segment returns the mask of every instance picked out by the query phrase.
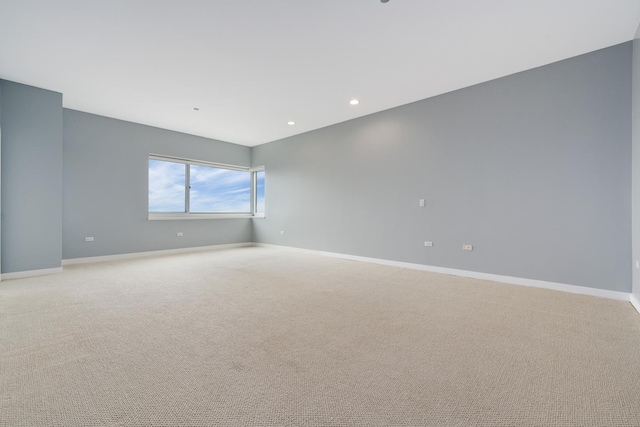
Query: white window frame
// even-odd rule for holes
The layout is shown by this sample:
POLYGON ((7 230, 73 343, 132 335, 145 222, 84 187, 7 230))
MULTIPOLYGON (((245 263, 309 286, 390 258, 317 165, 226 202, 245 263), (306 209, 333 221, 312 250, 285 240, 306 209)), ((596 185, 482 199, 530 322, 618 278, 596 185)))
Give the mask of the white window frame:
POLYGON ((148 192, 149 184, 147 181, 147 204, 148 220, 171 220, 214 219, 253 218, 265 218, 265 213, 255 214, 256 204, 256 172, 265 171, 264 166, 253 168, 184 158, 174 157, 150 153, 147 160, 147 169, 149 160, 155 160, 185 164, 185 208, 186 212, 149 212, 148 197, 148 192), (190 169, 187 167, 191 165, 203 166, 247 172, 251 173, 250 206, 250 211, 246 213, 190 213, 190 169))

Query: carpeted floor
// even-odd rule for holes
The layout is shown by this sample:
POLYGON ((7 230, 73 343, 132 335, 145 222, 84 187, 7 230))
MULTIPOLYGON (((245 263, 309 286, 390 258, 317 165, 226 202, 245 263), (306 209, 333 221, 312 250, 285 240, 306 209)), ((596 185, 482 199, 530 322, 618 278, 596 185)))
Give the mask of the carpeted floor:
POLYGON ((0 426, 531 426, 640 426, 640 316, 629 303, 310 255, 281 249, 252 247, 115 262, 68 266, 63 274, 0 282, 0 426))

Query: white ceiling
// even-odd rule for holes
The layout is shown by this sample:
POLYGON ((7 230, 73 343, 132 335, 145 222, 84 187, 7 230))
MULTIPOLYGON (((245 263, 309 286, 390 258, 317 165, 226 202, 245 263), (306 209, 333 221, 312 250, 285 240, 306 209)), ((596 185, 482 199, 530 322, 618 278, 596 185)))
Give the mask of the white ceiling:
POLYGON ((640 0, 391 0, 385 4, 375 0, 0 0, 0 77, 64 93, 64 107, 250 146, 257 145, 372 113, 631 40, 640 20, 640 0), (347 102, 354 97, 362 101, 355 108, 347 102), (292 119, 296 126, 286 125, 292 119))

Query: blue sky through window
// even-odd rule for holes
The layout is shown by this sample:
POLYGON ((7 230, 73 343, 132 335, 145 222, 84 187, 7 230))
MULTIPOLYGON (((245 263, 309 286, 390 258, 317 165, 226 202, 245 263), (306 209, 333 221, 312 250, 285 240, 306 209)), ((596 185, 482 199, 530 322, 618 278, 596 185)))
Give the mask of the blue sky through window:
MULTIPOLYGON (((189 213, 250 213, 251 185, 252 173, 248 171, 226 169, 218 167, 187 164, 164 160, 149 159, 149 189, 148 194, 149 212, 158 213, 186 213, 185 197, 189 194, 189 213), (187 174, 189 174, 189 188, 187 188, 187 174)), ((260 172, 257 180, 256 198, 259 212, 264 212, 264 172, 260 172)))
POLYGON ((149 212, 185 212, 185 206, 186 164, 149 159, 149 191, 148 195, 149 203, 149 212))
POLYGON ((256 208, 255 212, 261 214, 265 213, 265 171, 257 171, 256 174, 256 208))
POLYGON ((196 213, 250 213, 251 176, 249 172, 194 165, 190 166, 190 211, 196 213))

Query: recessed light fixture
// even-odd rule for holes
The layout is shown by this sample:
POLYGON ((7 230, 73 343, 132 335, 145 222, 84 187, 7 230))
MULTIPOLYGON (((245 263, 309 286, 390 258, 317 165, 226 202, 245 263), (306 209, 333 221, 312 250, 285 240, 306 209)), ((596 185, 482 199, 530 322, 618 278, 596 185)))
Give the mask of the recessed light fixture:
POLYGON ((287 124, 293 126, 291 125, 295 125, 295 122, 294 121, 291 121, 287 122, 287 124))
POLYGON ((352 105, 358 105, 360 101, 356 99, 352 99, 349 103, 352 105))
POLYGON ((201 110, 197 107, 192 108, 196 111, 197 111, 201 110))

